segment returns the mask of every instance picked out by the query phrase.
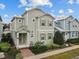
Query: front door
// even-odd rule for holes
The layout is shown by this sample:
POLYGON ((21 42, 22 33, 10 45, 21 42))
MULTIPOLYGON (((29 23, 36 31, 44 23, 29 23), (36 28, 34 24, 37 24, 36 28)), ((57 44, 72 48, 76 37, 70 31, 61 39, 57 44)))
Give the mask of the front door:
POLYGON ((19 33, 19 44, 21 45, 25 45, 26 43, 27 38, 27 34, 25 33, 19 33))

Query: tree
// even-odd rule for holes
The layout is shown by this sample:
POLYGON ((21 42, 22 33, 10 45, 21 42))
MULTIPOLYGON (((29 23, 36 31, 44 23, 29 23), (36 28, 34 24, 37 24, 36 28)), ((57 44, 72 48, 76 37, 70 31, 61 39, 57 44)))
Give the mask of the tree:
POLYGON ((64 43, 64 41, 63 34, 58 31, 56 33, 55 31, 54 39, 54 43, 59 45, 63 45, 64 43))

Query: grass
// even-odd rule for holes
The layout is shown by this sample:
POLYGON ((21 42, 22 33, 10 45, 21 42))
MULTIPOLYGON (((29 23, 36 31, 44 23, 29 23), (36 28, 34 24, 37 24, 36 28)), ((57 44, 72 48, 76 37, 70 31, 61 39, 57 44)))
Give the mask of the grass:
POLYGON ((79 56, 79 49, 76 49, 69 51, 59 54, 51 56, 44 58, 42 59, 71 59, 77 56, 79 56))

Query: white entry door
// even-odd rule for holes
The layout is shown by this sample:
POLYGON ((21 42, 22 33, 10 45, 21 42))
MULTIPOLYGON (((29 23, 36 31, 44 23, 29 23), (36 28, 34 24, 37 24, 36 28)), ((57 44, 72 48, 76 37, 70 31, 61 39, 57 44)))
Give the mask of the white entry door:
POLYGON ((27 40, 27 34, 25 33, 19 33, 19 44, 21 45, 25 45, 27 40))

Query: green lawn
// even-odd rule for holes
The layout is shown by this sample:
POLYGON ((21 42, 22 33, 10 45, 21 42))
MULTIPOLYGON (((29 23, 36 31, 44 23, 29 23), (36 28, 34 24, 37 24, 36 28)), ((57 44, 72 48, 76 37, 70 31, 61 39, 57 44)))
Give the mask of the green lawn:
POLYGON ((76 49, 63 53, 51 56, 44 58, 42 59, 72 59, 74 57, 79 56, 79 49, 76 49))

